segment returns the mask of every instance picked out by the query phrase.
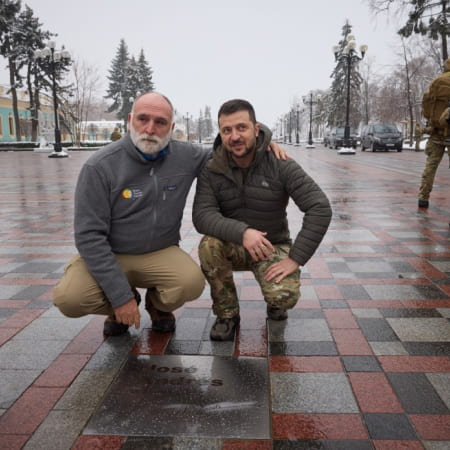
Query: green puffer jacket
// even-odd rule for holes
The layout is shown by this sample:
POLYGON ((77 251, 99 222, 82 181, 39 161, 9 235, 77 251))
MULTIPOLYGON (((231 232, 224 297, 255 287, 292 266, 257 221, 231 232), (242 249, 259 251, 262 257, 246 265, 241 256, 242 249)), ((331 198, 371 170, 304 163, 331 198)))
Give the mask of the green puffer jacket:
POLYGON ((312 257, 328 228, 332 214, 330 204, 325 194, 309 175, 293 159, 277 160, 272 152, 266 151, 272 134, 266 127, 261 127, 257 143, 257 154, 243 182, 242 169, 236 166, 223 146, 220 139, 216 139, 215 148, 212 158, 203 169, 198 179, 193 208, 193 223, 199 233, 216 237, 222 240, 242 244, 244 230, 253 228, 267 233, 266 238, 273 244, 292 244, 289 232, 286 209, 290 197, 304 214, 302 227, 291 248, 289 256, 302 266, 312 257))

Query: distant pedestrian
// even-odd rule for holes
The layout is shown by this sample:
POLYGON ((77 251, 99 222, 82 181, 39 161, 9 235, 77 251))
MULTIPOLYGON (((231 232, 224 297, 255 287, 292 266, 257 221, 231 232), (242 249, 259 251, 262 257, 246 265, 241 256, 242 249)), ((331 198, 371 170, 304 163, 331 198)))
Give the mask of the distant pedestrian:
POLYGON ((330 204, 325 194, 309 175, 292 159, 284 161, 275 159, 266 149, 271 139, 271 131, 262 129, 256 121, 254 109, 250 103, 244 100, 236 99, 224 103, 219 110, 219 135, 215 143, 213 156, 199 176, 193 208, 193 222, 198 232, 205 234, 199 245, 199 256, 202 269, 210 285, 214 312, 217 317, 209 335, 212 340, 226 341, 234 339, 235 330, 240 321, 239 303, 233 277, 233 270, 251 270, 260 286, 267 304, 267 317, 273 320, 286 320, 287 310, 294 307, 300 297, 300 268, 312 257, 328 228, 332 214, 330 204), (303 224, 293 242, 290 237, 286 209, 291 198, 304 215, 303 224))
POLYGON ((116 127, 111 134, 110 139, 111 141, 115 141, 119 140, 122 136, 122 135, 117 127, 116 127))
POLYGON ((448 121, 448 117, 450 97, 450 58, 444 62, 444 72, 434 79, 430 84, 429 88, 424 94, 422 102, 422 111, 423 115, 427 120, 426 130, 429 135, 425 150, 427 156, 426 165, 422 174, 421 183, 419 190, 418 201, 419 208, 428 208, 430 194, 432 190, 436 172, 445 152, 445 147, 450 148, 450 127, 448 121))

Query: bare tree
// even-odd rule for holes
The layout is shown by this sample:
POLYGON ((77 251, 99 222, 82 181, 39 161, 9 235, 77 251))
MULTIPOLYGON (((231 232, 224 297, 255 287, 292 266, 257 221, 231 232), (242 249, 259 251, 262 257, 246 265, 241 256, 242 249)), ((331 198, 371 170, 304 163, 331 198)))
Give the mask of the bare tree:
POLYGON ((90 111, 96 101, 96 94, 98 94, 100 87, 100 77, 97 68, 83 61, 75 59, 73 66, 73 97, 69 103, 66 112, 70 118, 67 122, 71 124, 71 131, 73 138, 75 144, 79 146, 82 137, 86 130, 84 129, 90 111))

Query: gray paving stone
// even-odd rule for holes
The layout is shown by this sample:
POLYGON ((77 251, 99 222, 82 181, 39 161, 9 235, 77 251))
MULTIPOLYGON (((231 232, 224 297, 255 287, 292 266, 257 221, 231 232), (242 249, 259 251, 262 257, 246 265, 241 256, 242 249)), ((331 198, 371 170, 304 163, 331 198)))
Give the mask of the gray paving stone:
POLYGON ((364 285, 365 289, 373 300, 389 300, 422 299, 428 299, 426 298, 434 299, 447 298, 440 290, 433 286, 420 286, 398 285, 381 285, 364 285))
POLYGON ((100 347, 92 357, 85 368, 88 370, 98 370, 117 369, 122 366, 134 344, 138 335, 128 333, 118 337, 110 337, 102 343, 100 347))
POLYGON ((33 382, 42 372, 41 370, 0 370, 0 408, 9 408, 20 396, 33 382))
POLYGON ((72 411, 58 411, 52 410, 45 419, 26 444, 23 450, 40 450, 44 449, 61 450, 69 450, 78 437, 82 430, 84 425, 88 419, 90 412, 87 410, 81 410, 77 409, 72 411))
POLYGON ((13 338, 0 347, 0 369, 33 370, 45 370, 56 357, 60 354, 70 341, 66 340, 52 341, 51 340, 45 341, 45 346, 41 341, 17 339, 13 338))
POLYGON ((183 438, 182 437, 166 438, 162 437, 158 438, 150 437, 128 437, 120 450, 147 450, 151 449, 160 450, 222 450, 223 441, 219 439, 183 438))
POLYGON ((450 414, 449 410, 438 394, 429 380, 423 373, 387 373, 387 376, 392 386, 404 409, 407 414, 450 414))
POLYGON ((361 318, 382 318, 382 316, 379 310, 375 308, 352 308, 352 312, 356 317, 361 318))
POLYGON ((272 403, 273 413, 358 413, 358 408, 349 383, 344 373, 295 373, 271 372, 272 403))
POLYGON ((95 409, 113 380, 118 370, 116 369, 110 369, 108 370, 83 370, 80 373, 56 404, 53 410, 84 410, 90 413, 95 409))
POLYGON ((329 229, 324 239, 325 243, 348 242, 378 242, 379 240, 371 231, 364 229, 337 230, 336 230, 329 229))
POLYGON ((338 351, 334 342, 269 342, 269 354, 272 356, 331 356, 338 355, 338 351))
POLYGON ((426 376, 433 386, 449 410, 450 410, 450 373, 427 373, 426 376))
POLYGON ((177 340, 201 340, 202 338, 203 332, 207 322, 207 319, 199 318, 189 318, 183 317, 177 320, 177 325, 172 339, 177 340))
POLYGON ((446 450, 450 449, 450 441, 423 441, 426 450, 446 450))
POLYGON ((450 308, 438 308, 437 310, 442 316, 446 318, 450 318, 450 308))
POLYGON ((284 342, 307 341, 317 341, 324 342, 333 340, 328 326, 326 320, 322 319, 304 319, 288 318, 288 321, 269 321, 268 329, 269 331, 268 336, 269 342, 284 342))
POLYGON ((450 324, 448 320, 443 318, 388 318, 387 320, 390 325, 397 335, 403 341, 430 342, 446 342, 450 341, 450 324))
POLYGON ((364 414, 365 422, 371 438, 375 440, 417 440, 418 438, 413 428, 406 415, 402 414, 364 414))
POLYGON ((369 343, 375 355, 381 356, 382 355, 409 355, 408 351, 405 348, 401 342, 369 342, 369 343))
POLYGON ((40 317, 36 319, 15 336, 13 340, 38 340, 42 341, 53 340, 72 340, 75 336, 79 334, 86 325, 90 319, 89 317, 74 319, 61 316, 62 317, 40 317))

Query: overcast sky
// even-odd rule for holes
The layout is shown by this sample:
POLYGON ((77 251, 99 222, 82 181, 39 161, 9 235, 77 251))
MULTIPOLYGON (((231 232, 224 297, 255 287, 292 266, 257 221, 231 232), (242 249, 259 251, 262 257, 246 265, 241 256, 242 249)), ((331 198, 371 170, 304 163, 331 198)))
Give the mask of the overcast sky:
MULTIPOLYGON (((226 0, 219 2, 212 0, 25 0, 46 29, 58 34, 56 41, 58 47, 63 45, 77 58, 97 67, 106 87, 106 77, 122 37, 127 44, 130 54, 138 56, 141 48, 154 72, 153 79, 156 89, 170 97, 178 111, 196 116, 205 105, 211 106, 214 120, 220 104, 229 99, 238 97, 248 99, 255 107, 258 120, 272 126, 282 114, 288 111, 294 97, 300 98, 315 89, 327 89, 331 83, 330 75, 335 63, 331 49, 341 38, 341 31, 346 19, 351 22, 358 46, 365 43, 370 47, 367 56, 373 58, 376 69, 382 72, 395 63, 397 49, 400 42, 395 30, 400 27, 396 19, 385 16, 373 17, 366 0, 226 0)), ((4 60, 1 60, 0 83, 8 83, 8 78, 4 60)))

